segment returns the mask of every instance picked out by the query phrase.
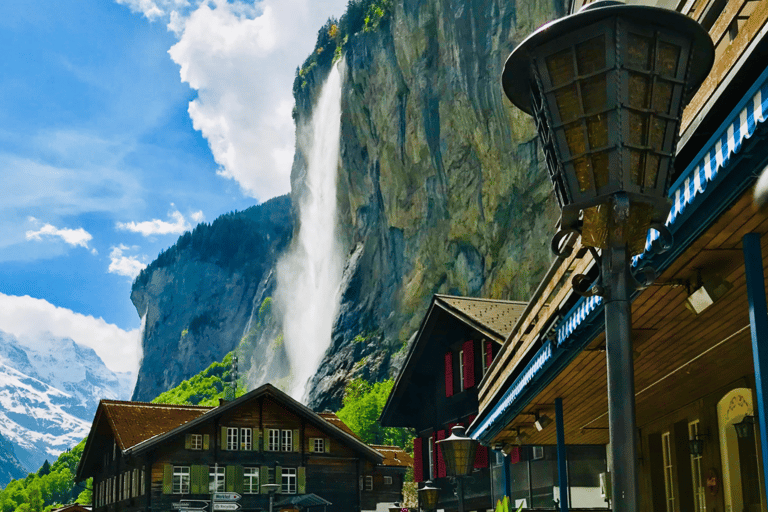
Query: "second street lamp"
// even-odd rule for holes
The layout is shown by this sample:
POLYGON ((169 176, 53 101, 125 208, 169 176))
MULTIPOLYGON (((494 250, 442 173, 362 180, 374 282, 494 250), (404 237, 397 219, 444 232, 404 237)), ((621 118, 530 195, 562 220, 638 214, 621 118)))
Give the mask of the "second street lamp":
POLYGON ((637 512, 639 505, 631 327, 630 295, 639 285, 630 272, 630 257, 644 250, 649 228, 657 229, 668 245, 672 239, 664 224, 669 211, 668 191, 683 106, 710 71, 715 53, 707 32, 693 20, 672 10, 601 0, 585 6, 580 12, 557 20, 537 30, 513 51, 506 63, 502 79, 503 89, 512 103, 534 117, 561 212, 560 230, 553 240, 553 250, 558 251, 565 234, 577 232, 600 265, 600 281, 587 290, 585 276, 574 277, 574 290, 583 295, 602 295, 605 303, 606 348, 612 479, 612 509, 624 512, 637 512))
POLYGON ((464 512, 463 478, 471 474, 474 468, 475 457, 478 441, 465 436, 465 429, 462 425, 452 426, 451 434, 448 438, 441 440, 435 442, 441 449, 446 468, 446 476, 455 478, 457 486, 458 512, 464 512))

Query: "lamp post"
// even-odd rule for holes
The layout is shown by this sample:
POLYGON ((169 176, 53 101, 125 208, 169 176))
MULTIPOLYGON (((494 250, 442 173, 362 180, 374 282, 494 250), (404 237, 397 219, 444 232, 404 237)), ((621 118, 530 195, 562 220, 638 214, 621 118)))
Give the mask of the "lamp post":
POLYGON ((463 478, 471 474, 473 470, 476 450, 479 443, 475 440, 465 436, 465 427, 458 425, 451 428, 451 435, 447 438, 435 442, 441 447, 444 461, 446 466, 446 474, 450 477, 454 477, 457 484, 458 512, 464 512, 463 493, 463 478))
POLYGON ((630 272, 630 257, 643 251, 649 228, 657 229, 667 246, 672 242, 664 223, 669 211, 668 190, 683 105, 709 72, 714 58, 713 44, 706 31, 693 20, 672 10, 601 0, 587 5, 579 12, 543 26, 519 45, 508 58, 502 77, 503 90, 513 104, 534 117, 561 212, 560 230, 552 240, 553 251, 560 252, 560 243, 568 233, 578 233, 600 266, 600 277, 594 283, 581 274, 572 279, 575 291, 582 295, 601 295, 605 303, 606 348, 612 474, 612 503, 614 510, 636 512, 639 506, 635 414, 633 356, 630 336, 631 316, 629 297, 633 290, 642 286, 630 272))
POLYGON ((418 493, 420 508, 425 511, 433 511, 437 509, 440 488, 435 487, 430 479, 429 480, 424 483, 424 486, 418 489, 418 493))
POLYGON ((273 506, 274 496, 277 491, 281 486, 273 483, 269 484, 270 483, 261 485, 261 491, 268 493, 269 497, 269 512, 273 512, 273 506))

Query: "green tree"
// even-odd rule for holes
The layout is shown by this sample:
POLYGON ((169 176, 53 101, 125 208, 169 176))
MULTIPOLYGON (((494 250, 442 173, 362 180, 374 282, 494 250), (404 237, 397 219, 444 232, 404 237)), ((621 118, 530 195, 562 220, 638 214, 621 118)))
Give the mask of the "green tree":
POLYGON ((37 473, 38 476, 43 476, 49 474, 51 469, 51 466, 48 460, 46 459, 43 464, 40 468, 37 473))
POLYGON ((410 429, 394 427, 382 427, 378 420, 395 382, 391 379, 372 384, 361 378, 357 378, 348 383, 343 400, 343 407, 336 413, 365 443, 372 444, 395 445, 410 450, 412 440, 414 436, 410 429))

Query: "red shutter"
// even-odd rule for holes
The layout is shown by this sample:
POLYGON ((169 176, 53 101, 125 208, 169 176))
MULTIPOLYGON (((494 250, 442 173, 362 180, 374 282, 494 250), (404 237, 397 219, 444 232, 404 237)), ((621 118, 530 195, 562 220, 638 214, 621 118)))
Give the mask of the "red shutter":
POLYGON ((488 467, 489 463, 489 456, 488 447, 484 446, 477 446, 475 459, 474 464, 474 468, 484 468, 488 467))
POLYGON ((422 449, 423 439, 419 437, 415 437, 413 441, 414 465, 414 481, 419 482, 424 481, 423 466, 423 453, 422 449))
POLYGON ((464 376, 464 389, 467 389, 475 385, 474 358, 474 342, 471 339, 463 344, 463 354, 464 376))
MULTIPOLYGON (((441 446, 436 444, 437 463, 436 466, 436 478, 442 478, 446 477, 446 468, 441 446)), ((446 438, 446 430, 441 430, 436 433, 436 440, 441 440, 446 438)))
POLYGON ((487 369, 491 366, 493 358, 492 350, 493 348, 493 342, 489 341, 486 341, 485 349, 486 367, 487 369))
POLYGON ((454 394, 453 387, 453 370, 452 353, 448 351, 445 355, 445 393, 446 397, 450 397, 454 394))
POLYGON ((519 446, 514 446, 511 451, 509 457, 510 455, 510 464, 516 464, 520 462, 521 458, 521 451, 519 446))

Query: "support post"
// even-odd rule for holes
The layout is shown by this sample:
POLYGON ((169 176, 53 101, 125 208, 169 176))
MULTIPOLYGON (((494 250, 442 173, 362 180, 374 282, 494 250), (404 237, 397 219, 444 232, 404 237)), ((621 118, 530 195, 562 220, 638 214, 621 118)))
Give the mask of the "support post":
POLYGON ((608 405, 612 469, 612 499, 611 503, 613 510, 624 512, 639 512, 639 502, 637 466, 637 444, 636 435, 634 374, 631 335, 631 305, 629 299, 631 277, 629 273, 629 257, 627 247, 609 247, 603 251, 602 264, 602 276, 605 292, 606 359, 607 371, 608 405))
POLYGON ((560 491, 559 506, 561 512, 568 512, 569 508, 568 503, 568 492, 569 488, 567 468, 567 460, 566 447, 564 433, 564 424, 562 398, 559 397, 555 399, 556 432, 557 442, 558 470, 558 483, 560 491))
POLYGON ((457 477, 457 481, 458 489, 457 487, 458 508, 458 512, 464 512, 464 503, 463 480, 463 476, 457 477))
POLYGON ((764 272, 760 241, 760 235, 756 233, 748 233, 743 236, 743 249, 750 320, 756 393, 756 408, 759 428, 765 490, 768 494, 768 431, 765 402, 768 397, 768 308, 766 304, 766 296, 764 272))

